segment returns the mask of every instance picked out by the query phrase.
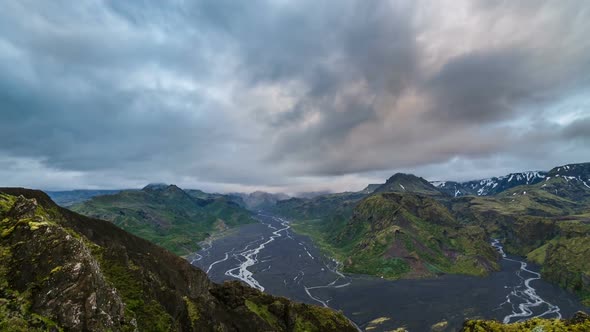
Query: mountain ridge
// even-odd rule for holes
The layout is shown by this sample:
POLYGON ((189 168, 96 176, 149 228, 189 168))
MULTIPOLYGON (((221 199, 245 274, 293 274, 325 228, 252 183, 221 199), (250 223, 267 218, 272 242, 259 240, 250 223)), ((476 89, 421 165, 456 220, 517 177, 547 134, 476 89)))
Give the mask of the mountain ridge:
POLYGON ((186 191, 175 185, 159 185, 152 186, 148 185, 141 190, 129 190, 106 196, 96 196, 87 201, 71 206, 72 210, 88 216, 109 220, 121 228, 148 239, 180 255, 187 255, 199 249, 198 243, 208 237, 214 232, 221 231, 239 225, 255 222, 251 213, 228 198, 222 195, 201 196, 197 191, 186 191))

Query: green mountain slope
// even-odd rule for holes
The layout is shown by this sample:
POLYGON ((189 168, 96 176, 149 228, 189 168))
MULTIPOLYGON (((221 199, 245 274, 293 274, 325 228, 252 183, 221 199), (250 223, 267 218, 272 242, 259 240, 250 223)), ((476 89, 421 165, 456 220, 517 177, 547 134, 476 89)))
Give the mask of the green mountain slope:
POLYGON ((238 225, 254 222, 249 212, 224 196, 215 196, 204 198, 200 198, 190 195, 175 185, 157 186, 153 185, 140 190, 130 190, 111 195, 93 197, 89 200, 71 207, 72 210, 85 215, 111 221, 118 226, 134 234, 149 240, 168 249, 181 256, 198 250, 198 243, 214 232, 238 225))
POLYGON ((16 188, 0 188, 0 330, 5 331, 249 331, 357 331, 344 316, 329 309, 291 302, 286 299, 270 296, 236 282, 219 285, 210 282, 204 272, 192 266, 185 260, 147 241, 122 230, 110 222, 86 217, 56 206, 43 192, 16 188))
POLYGON ((295 230, 310 235, 323 248, 343 262, 344 271, 375 275, 390 278, 411 278, 432 276, 439 273, 456 273, 476 275, 483 275, 498 268, 496 252, 489 245, 483 228, 474 225, 463 227, 445 206, 430 197, 408 193, 382 193, 370 196, 359 202, 354 208, 350 218, 325 218, 300 221, 295 224, 295 230))

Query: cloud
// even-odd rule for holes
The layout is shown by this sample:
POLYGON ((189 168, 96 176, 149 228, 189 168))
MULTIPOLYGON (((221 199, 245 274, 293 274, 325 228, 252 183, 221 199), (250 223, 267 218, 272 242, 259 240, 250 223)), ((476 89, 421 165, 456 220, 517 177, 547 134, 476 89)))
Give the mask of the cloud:
POLYGON ((398 170, 413 171, 425 176, 448 174, 450 178, 496 175, 508 170, 536 169, 582 160, 588 153, 588 92, 590 88, 590 42, 587 37, 589 5, 586 1, 400 1, 370 2, 357 0, 309 1, 153 1, 131 2, 87 0, 75 2, 36 3, 27 1, 8 3, 0 14, 0 92, 1 118, 0 159, 7 163, 2 174, 6 184, 56 188, 79 187, 129 187, 152 181, 163 181, 218 190, 237 188, 296 191, 351 188, 398 170))

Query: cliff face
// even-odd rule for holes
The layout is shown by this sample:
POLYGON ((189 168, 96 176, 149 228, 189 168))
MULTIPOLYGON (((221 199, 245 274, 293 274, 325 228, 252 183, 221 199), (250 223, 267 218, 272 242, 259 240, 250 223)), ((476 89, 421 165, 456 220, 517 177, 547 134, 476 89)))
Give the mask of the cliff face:
POLYGON ((273 297, 235 282, 218 285, 209 281, 205 273, 164 249, 126 232, 106 221, 84 217, 56 205, 42 192, 24 189, 10 188, 0 190, 0 331, 10 327, 14 330, 31 331, 52 329, 105 331, 356 331, 344 316, 330 310, 309 305, 292 303, 286 299, 273 297))

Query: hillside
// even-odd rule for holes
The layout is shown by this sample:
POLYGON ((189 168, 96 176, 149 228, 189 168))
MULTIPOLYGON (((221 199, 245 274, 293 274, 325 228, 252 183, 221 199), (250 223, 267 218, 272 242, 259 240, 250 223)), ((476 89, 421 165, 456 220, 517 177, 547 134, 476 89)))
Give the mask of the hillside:
POLYGON ((541 265, 541 273, 543 278, 579 295, 585 304, 590 304, 590 267, 587 258, 590 253, 588 238, 590 234, 590 188, 586 186, 590 177, 590 168, 585 164, 559 166, 550 171, 544 181, 531 185, 518 186, 492 197, 480 197, 470 196, 457 198, 452 201, 452 210, 462 222, 482 225, 494 236, 503 240, 507 252, 523 256, 541 265))
POLYGON ((327 218, 297 222, 294 229, 311 236, 326 250, 343 262, 345 272, 369 274, 391 278, 418 278, 431 276, 441 273, 455 273, 477 275, 483 275, 498 268, 496 252, 489 245, 483 228, 476 226, 462 227, 447 208, 430 197, 409 193, 383 193, 370 196, 359 202, 354 209, 350 218, 327 218))
POLYGON ((193 196, 174 185, 150 185, 141 190, 130 190, 111 195, 93 197, 89 200, 71 207, 72 210, 84 215, 111 221, 121 228, 164 247, 179 255, 190 254, 198 249, 198 242, 203 240, 214 232, 223 230, 238 225, 254 222, 249 212, 223 195, 200 198, 196 197, 193 190, 193 196))
POLYGON ((185 260, 145 240, 124 231, 107 221, 85 217, 57 206, 42 192, 17 188, 3 188, 0 192, 0 330, 23 331, 229 331, 357 331, 342 315, 325 308, 291 302, 286 299, 270 296, 236 282, 219 285, 210 282, 204 272, 192 266, 185 260))

